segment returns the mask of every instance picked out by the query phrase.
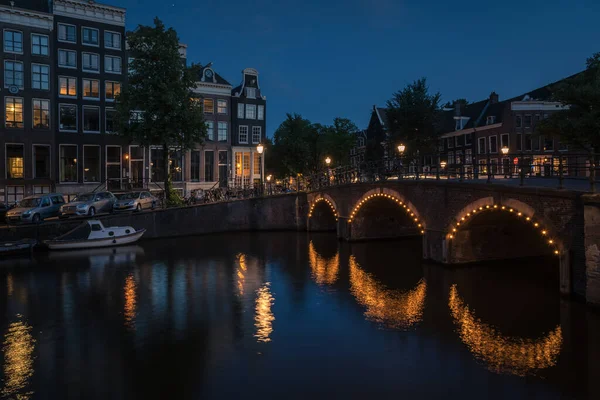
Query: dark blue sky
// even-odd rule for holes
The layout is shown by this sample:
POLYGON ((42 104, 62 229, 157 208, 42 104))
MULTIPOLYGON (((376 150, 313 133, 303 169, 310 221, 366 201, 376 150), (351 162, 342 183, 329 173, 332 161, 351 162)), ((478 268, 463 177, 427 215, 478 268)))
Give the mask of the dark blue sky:
MULTIPOLYGON (((329 123, 337 116, 350 118, 361 128, 366 128, 373 103, 382 106, 392 93, 419 77, 427 76, 431 90, 441 92, 444 101, 464 97, 471 101, 482 100, 494 89, 503 99, 560 79, 583 69, 587 57, 600 50, 600 1, 569 0, 441 1, 361 0, 256 0, 250 1, 228 0, 124 0, 119 5, 128 8, 128 28, 151 23, 154 16, 159 16, 166 24, 175 28, 188 48, 189 61, 205 63, 212 61, 215 69, 235 86, 241 81, 241 69, 248 67, 259 69, 261 86, 268 101, 267 132, 270 137, 288 112, 299 113, 314 122, 329 123)), ((117 5, 114 0, 105 1, 117 5)))

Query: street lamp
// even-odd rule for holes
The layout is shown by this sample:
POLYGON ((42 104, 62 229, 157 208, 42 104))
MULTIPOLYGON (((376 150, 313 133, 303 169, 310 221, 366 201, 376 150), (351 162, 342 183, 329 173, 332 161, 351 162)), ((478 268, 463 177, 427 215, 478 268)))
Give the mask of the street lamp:
MULTIPOLYGON (((504 158, 502 161, 502 167, 504 171, 504 179, 507 179, 507 169, 511 168, 510 167, 508 158, 504 158)), ((509 147, 507 146, 503 146, 501 149, 502 154, 505 156, 509 153, 509 147)))
POLYGON ((508 146, 503 146, 501 149, 503 155, 507 155, 509 151, 509 150, 508 146))
POLYGON ((328 156, 327 158, 326 156, 325 162, 327 166, 329 166, 331 162, 331 158, 328 156))
POLYGON ((267 194, 271 195, 272 194, 271 185, 272 176, 270 173, 266 178, 268 185, 268 190, 269 188, 268 192, 270 192, 267 194))
POLYGON ((403 155, 406 148, 407 147, 403 144, 401 144, 397 146, 397 148, 400 154, 403 155))
POLYGON ((441 161, 440 163, 440 167, 443 169, 445 169, 447 164, 447 162, 445 161, 441 161))
POLYGON ((260 143, 257 147, 257 151, 259 155, 259 162, 261 175, 260 179, 261 191, 261 196, 264 192, 263 183, 263 176, 264 174, 262 160, 262 154, 264 150, 264 146, 261 144, 260 143))

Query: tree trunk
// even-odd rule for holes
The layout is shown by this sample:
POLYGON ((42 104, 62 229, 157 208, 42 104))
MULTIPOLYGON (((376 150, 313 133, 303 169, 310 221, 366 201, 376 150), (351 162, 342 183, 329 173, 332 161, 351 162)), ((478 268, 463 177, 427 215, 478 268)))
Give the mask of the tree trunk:
POLYGON ((167 206, 171 204, 173 199, 171 198, 172 194, 172 185, 170 175, 169 153, 169 149, 167 144, 163 144, 162 149, 163 147, 163 153, 164 157, 163 161, 164 177, 164 199, 167 206))

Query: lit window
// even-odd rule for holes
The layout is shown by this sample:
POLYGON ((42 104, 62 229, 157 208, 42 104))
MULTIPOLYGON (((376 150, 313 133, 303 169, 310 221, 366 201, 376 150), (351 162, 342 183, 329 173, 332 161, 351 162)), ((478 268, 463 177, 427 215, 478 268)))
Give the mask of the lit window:
POLYGON ((221 142, 227 142, 227 122, 218 122, 218 141, 221 142))
POLYGON ((35 89, 45 90, 49 90, 49 65, 32 64, 32 88, 35 89))
POLYGON ((121 72, 121 59, 120 57, 110 56, 105 56, 105 72, 120 74, 121 72))
POLYGON ((8 128, 23 128, 23 98, 11 97, 5 97, 5 126, 8 128))
POLYGON ((59 96, 77 97, 77 91, 76 78, 72 77, 59 77, 59 96))
POLYGON ((122 34, 114 32, 106 31, 104 33, 104 46, 105 48, 116 49, 121 49, 121 35, 122 34))
POLYGON ((82 30, 82 43, 86 45, 98 46, 99 44, 99 33, 98 29, 83 27, 82 30))
POLYGON ((19 144, 6 144, 6 179, 22 179, 24 176, 24 166, 23 157, 24 149, 23 145, 19 144))
POLYGON ((248 143, 248 126, 239 126, 239 143, 248 143))
POLYGON ((48 36, 35 34, 31 34, 32 44, 32 54, 36 55, 47 56, 49 55, 49 40, 48 36))
POLYGON ((219 114, 227 114, 227 101, 225 100, 218 100, 217 103, 217 110, 219 114))
POLYGON ((76 28, 74 25, 58 24, 58 39, 59 41, 68 42, 72 42, 72 43, 76 42, 76 28))
POLYGON ((63 49, 59 49, 58 52, 59 59, 58 62, 59 67, 70 68, 76 68, 77 66, 77 55, 76 51, 66 50, 63 49))
POLYGON ((33 99, 33 128, 40 129, 48 129, 50 124, 50 101, 43 99, 33 99))
POLYGON ((264 120, 264 105, 258 105, 258 109, 257 107, 258 113, 258 120, 264 120))
POLYGON ((260 143, 261 139, 261 127, 259 126, 253 126, 252 129, 252 142, 253 144, 257 144, 260 143))
POLYGON ((214 141, 214 122, 210 121, 208 121, 206 122, 207 132, 207 140, 212 141, 214 141))
POLYGON ((121 84, 120 82, 116 82, 106 81, 105 84, 105 97, 107 101, 114 101, 121 91, 121 84))
POLYGON ((100 133, 100 108, 96 107, 84 106, 83 109, 83 128, 84 132, 100 133))
POLYGON ((214 112, 214 100, 212 99, 204 99, 203 103, 204 107, 204 113, 207 114, 213 114, 214 112))
POLYGON ((61 104, 59 107, 59 130, 64 131, 77 131, 77 106, 69 104, 61 104))
POLYGON ((246 119, 256 119, 256 105, 251 104, 247 104, 246 107, 246 119))
POLYGON ((5 78, 4 87, 14 86, 18 86, 20 88, 24 88, 23 71, 23 63, 15 61, 7 61, 7 59, 4 63, 5 71, 4 76, 5 78))
POLYGON ((23 35, 20 31, 6 30, 4 32, 4 51, 12 53, 23 53, 23 35))
POLYGON ((93 72, 99 72, 99 56, 98 54, 90 53, 84 53, 86 52, 82 53, 82 68, 84 71, 93 72))
POLYGON ((82 90, 83 96, 84 98, 88 98, 99 99, 100 95, 99 94, 99 80, 86 79, 82 79, 82 90))

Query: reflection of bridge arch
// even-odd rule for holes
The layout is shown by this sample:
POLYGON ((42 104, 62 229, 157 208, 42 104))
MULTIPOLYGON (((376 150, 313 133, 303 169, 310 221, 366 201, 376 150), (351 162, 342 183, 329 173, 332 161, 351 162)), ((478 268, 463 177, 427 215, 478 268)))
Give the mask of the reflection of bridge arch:
POLYGON ((472 221, 479 215, 491 212, 502 213, 506 216, 512 216, 516 217, 533 228, 546 243, 555 255, 559 255, 565 250, 562 241, 558 236, 552 225, 542 217, 535 215, 534 209, 523 202, 513 199, 504 200, 500 203, 494 201, 493 197, 485 197, 471 203, 460 211, 450 223, 446 230, 446 238, 450 240, 454 239, 457 233, 469 226, 472 221))
POLYGON ((457 326, 459 335, 462 341, 476 358, 485 362, 488 369, 496 373, 504 373, 522 376, 534 373, 536 371, 554 366, 560 353, 563 339, 560 325, 545 336, 534 340, 505 336, 500 332, 489 325, 480 321, 459 296, 457 286, 453 285, 450 290, 449 305, 454 322, 457 326))
POLYGON ((404 291, 389 289, 379 282, 370 274, 364 271, 359 265, 354 256, 350 256, 349 265, 351 291, 359 303, 366 307, 365 315, 367 319, 383 324, 391 328, 402 329, 406 329, 421 321, 423 313, 427 287, 425 280, 421 279, 413 289, 408 291, 404 291))
POLYGON ((398 206, 403 208, 407 215, 422 232, 420 233, 424 233, 425 223, 417 209, 412 203, 404 198, 401 194, 394 190, 387 188, 382 188, 380 189, 373 189, 367 192, 358 200, 353 208, 349 217, 348 222, 351 223, 361 209, 365 205, 371 200, 379 198, 387 199, 398 204, 398 206))
POLYGON ((331 285, 337 281, 339 272, 339 251, 331 258, 327 259, 319 255, 315 248, 312 239, 309 243, 309 263, 312 271, 312 275, 317 284, 322 285, 331 285))

